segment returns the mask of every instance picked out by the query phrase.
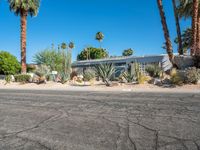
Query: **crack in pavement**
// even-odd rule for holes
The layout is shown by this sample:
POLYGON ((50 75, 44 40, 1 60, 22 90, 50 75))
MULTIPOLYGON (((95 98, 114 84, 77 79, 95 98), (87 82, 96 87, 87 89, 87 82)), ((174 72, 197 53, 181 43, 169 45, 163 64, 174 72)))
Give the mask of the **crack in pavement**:
POLYGON ((58 114, 60 115, 53 115, 43 120, 37 124, 29 128, 19 131, 11 133, 10 133, 3 135, 3 136, 0 140, 0 141, 4 141, 2 140, 8 137, 15 136, 23 132, 25 132, 38 128, 43 124, 44 124, 49 121, 53 119, 59 118, 62 114, 58 114))

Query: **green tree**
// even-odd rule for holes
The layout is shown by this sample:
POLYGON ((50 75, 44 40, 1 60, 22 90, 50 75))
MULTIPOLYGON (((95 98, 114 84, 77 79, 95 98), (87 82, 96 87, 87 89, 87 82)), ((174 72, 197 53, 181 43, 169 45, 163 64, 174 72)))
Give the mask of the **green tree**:
POLYGON ((89 47, 87 48, 85 48, 79 55, 78 53, 77 60, 81 60, 96 59, 100 59, 108 57, 108 51, 107 53, 106 49, 99 48, 89 47))
POLYGON ((17 58, 9 53, 4 51, 0 51, 0 74, 9 75, 13 75, 20 72, 21 66, 20 68, 20 64, 17 59, 17 58))
POLYGON ((102 42, 104 38, 104 34, 101 32, 97 32, 96 35, 95 39, 98 41, 99 41, 100 45, 100 49, 101 47, 101 42, 102 42))
POLYGON ((10 6, 10 10, 14 12, 16 15, 20 15, 21 19, 21 64, 22 70, 21 68, 21 73, 25 74, 26 72, 26 39, 27 21, 27 17, 28 15, 32 16, 36 16, 38 12, 40 1, 41 0, 8 0, 10 6))
POLYGON ((122 54, 124 56, 132 56, 134 51, 130 48, 125 50, 124 50, 122 54))

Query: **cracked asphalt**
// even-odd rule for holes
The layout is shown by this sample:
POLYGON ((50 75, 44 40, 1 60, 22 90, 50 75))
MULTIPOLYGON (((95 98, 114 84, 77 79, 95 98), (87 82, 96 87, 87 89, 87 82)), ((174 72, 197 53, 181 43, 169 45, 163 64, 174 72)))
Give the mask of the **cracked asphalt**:
POLYGON ((52 91, 10 90, 0 90, 0 150, 200 150, 200 94, 188 93, 189 94, 179 93, 161 93, 105 92, 52 91))

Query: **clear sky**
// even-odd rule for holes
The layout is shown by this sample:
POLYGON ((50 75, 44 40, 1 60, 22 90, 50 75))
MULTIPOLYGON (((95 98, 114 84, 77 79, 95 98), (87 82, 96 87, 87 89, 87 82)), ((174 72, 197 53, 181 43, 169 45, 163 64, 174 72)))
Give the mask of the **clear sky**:
MULTIPOLYGON (((161 48, 164 41, 156 0, 77 0, 42 0, 38 16, 33 18, 28 17, 27 44, 27 61, 32 63, 32 58, 35 53, 46 48, 50 47, 53 42, 56 45, 60 43, 72 41, 75 43, 76 47, 73 52, 73 59, 76 59, 77 54, 86 46, 99 46, 99 43, 95 39, 96 32, 100 31, 104 33, 105 37, 103 43, 103 47, 107 49, 111 55, 120 55, 124 49, 131 48, 135 50, 135 55, 161 54, 166 52, 161 48)), ((10 52, 15 55, 19 60, 20 56, 20 19, 11 12, 10 12, 7 0, 0 0, 0 50, 5 50, 10 52)), ((175 25, 171 0, 163 0, 164 4, 172 42, 176 35, 175 25)), ((183 29, 191 25, 189 21, 182 21, 181 24, 182 29, 183 29)), ((176 45, 173 46, 176 53, 176 45)))

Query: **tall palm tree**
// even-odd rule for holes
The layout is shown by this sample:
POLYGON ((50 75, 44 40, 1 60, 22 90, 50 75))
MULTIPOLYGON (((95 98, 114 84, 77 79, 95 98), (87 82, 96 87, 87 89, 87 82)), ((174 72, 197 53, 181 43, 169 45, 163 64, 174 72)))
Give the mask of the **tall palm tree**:
POLYGON ((72 42, 69 43, 69 48, 72 49, 76 48, 75 47, 75 44, 72 42))
POLYGON ((104 34, 101 32, 97 32, 96 35, 95 39, 99 41, 100 45, 100 49, 101 47, 101 42, 102 42, 104 38, 104 34))
POLYGON ((166 20, 165 13, 163 7, 163 5, 162 0, 157 0, 157 3, 161 19, 161 21, 163 29, 165 39, 166 49, 170 60, 173 64, 173 58, 174 58, 172 46, 169 34, 169 32, 166 20))
POLYGON ((185 19, 190 18, 192 18, 192 32, 191 36, 192 42, 191 46, 191 50, 190 54, 193 56, 194 55, 200 55, 200 54, 197 53, 200 53, 200 21, 200 6, 199 4, 200 0, 179 0, 178 12, 180 17, 184 17, 185 19))
POLYGON ((175 20, 176 24, 177 35, 178 39, 178 51, 180 55, 183 55, 183 48, 182 44, 181 31, 179 20, 177 9, 176 2, 176 0, 172 0, 173 7, 174 11, 175 20))
POLYGON ((21 68, 22 66, 21 71, 22 74, 26 74, 26 39, 27 21, 27 16, 30 15, 32 17, 37 15, 40 3, 40 0, 8 0, 10 6, 10 10, 14 12, 17 16, 20 15, 21 19, 21 68))
POLYGON ((198 37, 197 39, 198 33, 197 34, 198 30, 198 20, 199 14, 198 16, 199 9, 198 11, 199 5, 199 0, 193 0, 193 5, 192 9, 193 7, 192 14, 192 44, 191 51, 191 55, 195 55, 197 47, 197 41, 198 37))

